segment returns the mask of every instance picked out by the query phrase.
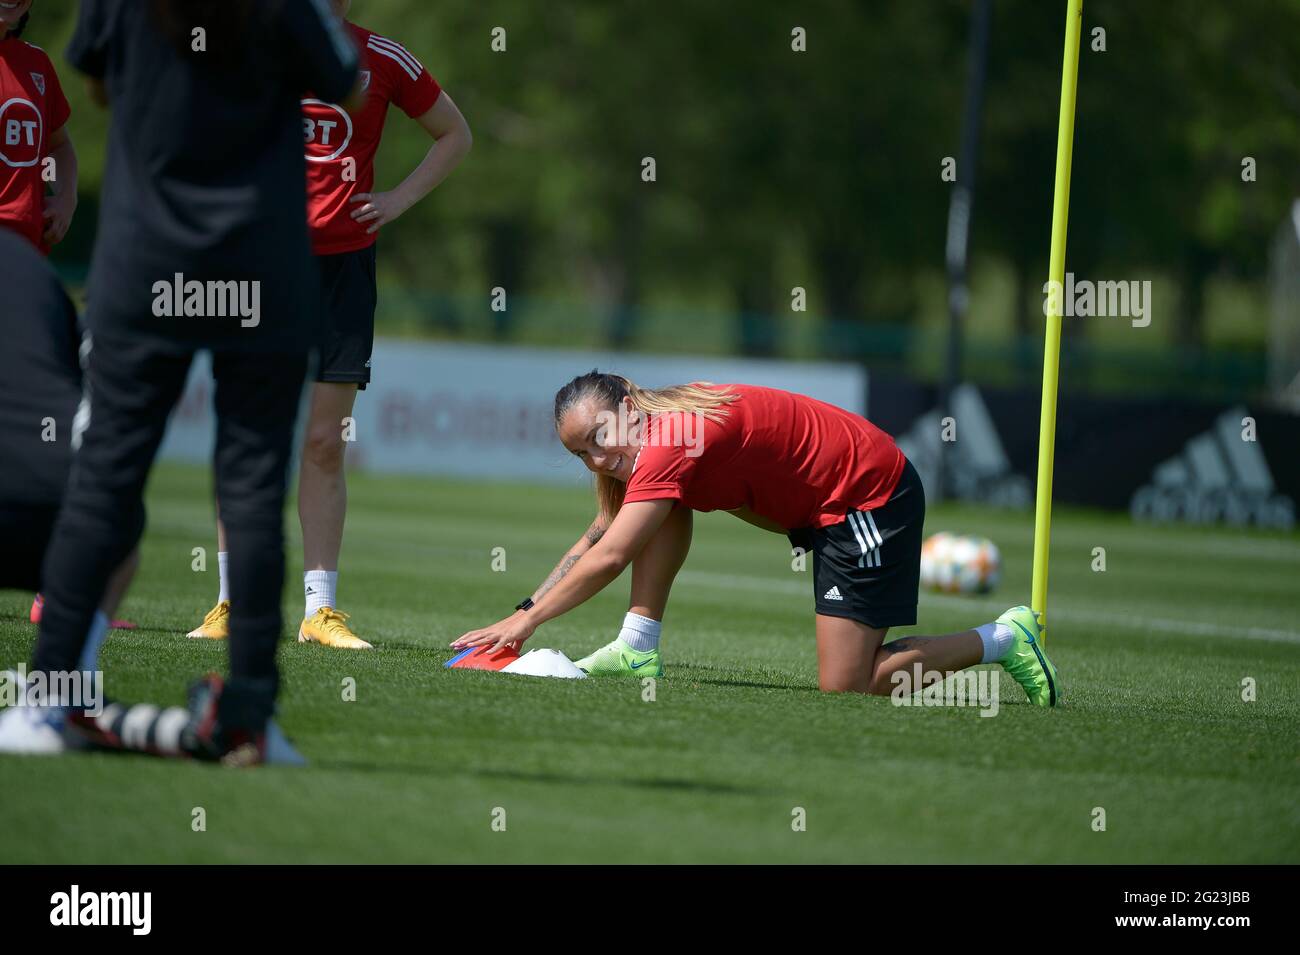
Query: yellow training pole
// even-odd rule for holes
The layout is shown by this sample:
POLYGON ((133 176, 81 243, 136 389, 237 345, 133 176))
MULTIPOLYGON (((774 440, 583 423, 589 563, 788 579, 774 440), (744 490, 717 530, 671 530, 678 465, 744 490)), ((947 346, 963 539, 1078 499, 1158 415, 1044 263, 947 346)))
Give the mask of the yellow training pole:
POLYGON ((1062 293, 1047 297, 1053 306, 1046 317, 1033 562, 1032 608, 1043 614, 1044 640, 1046 636, 1047 585, 1050 538, 1050 522, 1061 332, 1069 194, 1082 9, 1082 0, 1068 0, 1063 60, 1050 258, 1049 278, 1062 293))

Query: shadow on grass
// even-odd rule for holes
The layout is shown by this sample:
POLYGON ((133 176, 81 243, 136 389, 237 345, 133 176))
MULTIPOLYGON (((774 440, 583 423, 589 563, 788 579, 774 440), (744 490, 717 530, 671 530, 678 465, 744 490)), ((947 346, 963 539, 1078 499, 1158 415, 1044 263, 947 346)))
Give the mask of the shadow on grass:
POLYGON ((728 688, 748 688, 791 691, 801 693, 819 693, 818 687, 808 684, 764 682, 760 679, 727 676, 728 670, 724 668, 707 664, 689 663, 672 669, 667 679, 680 683, 690 683, 728 688), (695 676, 699 671, 709 675, 695 676))
POLYGON ((397 763, 374 763, 344 760, 309 760, 309 768, 355 772, 393 774, 423 777, 472 777, 493 780, 587 786, 622 786, 661 791, 696 792, 723 795, 772 795, 773 790, 681 779, 642 779, 570 775, 555 773, 484 769, 457 769, 397 763))
POLYGON ((217 773, 263 773, 269 771, 297 772, 303 769, 397 775, 430 779, 464 777, 527 783, 566 784, 581 786, 618 786, 652 790, 752 796, 774 795, 775 790, 683 779, 636 779, 490 769, 459 769, 407 763, 382 763, 348 760, 320 760, 308 758, 306 767, 270 765, 239 770, 213 763, 180 757, 168 757, 134 751, 93 747, 75 742, 63 753, 64 758, 86 759, 88 768, 97 757, 128 763, 138 759, 141 765, 170 763, 180 766, 207 767, 217 773))
POLYGON ((821 692, 815 687, 783 684, 766 683, 742 680, 710 679, 702 679, 696 678, 689 681, 696 684, 732 688, 751 688, 789 691, 803 693, 817 693, 821 692))

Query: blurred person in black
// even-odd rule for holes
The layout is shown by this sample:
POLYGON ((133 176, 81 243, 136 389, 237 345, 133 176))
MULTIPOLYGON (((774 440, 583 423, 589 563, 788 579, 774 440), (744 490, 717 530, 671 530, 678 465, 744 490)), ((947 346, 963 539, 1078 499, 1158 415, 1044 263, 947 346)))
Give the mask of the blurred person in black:
MULTIPOLYGON (((7 542, 0 550, 0 588, 38 590, 41 570, 71 466, 73 423, 82 395, 82 374, 78 356, 82 338, 75 309, 52 269, 34 245, 25 242, 18 233, 0 229, 0 285, 5 303, 0 315, 0 337, 6 345, 0 352, 0 513, 0 538, 7 542)), ((134 553, 106 592, 101 607, 111 613, 122 593, 134 567, 134 553)))
POLYGON ((0 534, 6 543, 0 550, 0 588, 39 589, 41 567, 72 462, 71 437, 74 416, 83 391, 78 356, 81 337, 74 306, 41 254, 15 232, 3 229, 0 233, 0 291, 4 303, 0 313, 0 336, 6 344, 0 351, 0 521, 0 534))
MULTIPOLYGON (((202 731, 184 747, 191 755, 257 761, 279 686, 275 655, 281 628, 280 600, 284 575, 282 514, 292 438, 320 288, 308 242, 300 94, 309 87, 332 101, 352 101, 357 92, 357 52, 323 0, 83 0, 67 59, 89 78, 93 98, 112 109, 99 227, 89 277, 84 399, 74 427, 71 474, 41 574, 46 601, 31 670, 36 677, 66 673, 76 668, 109 576, 136 545, 144 526, 143 489, 170 412, 181 394, 195 350, 211 349, 217 422, 213 472, 228 535, 231 600, 230 679, 192 697, 202 731)), ((0 751, 49 751, 24 733, 48 731, 55 708, 16 707, 0 713, 0 751)))
MULTIPOLYGON (((74 307, 55 274, 38 249, 15 232, 0 229, 0 283, 5 307, 0 312, 0 394, 0 541, 0 588, 39 590, 42 565, 50 541, 72 462, 74 422, 82 397, 82 373, 79 360, 82 333, 74 307)), ((124 593, 139 561, 133 549, 110 578, 93 619, 76 670, 94 671, 99 647, 110 627, 110 617, 124 593)), ((5 722, 8 733, 21 730, 25 750, 57 751, 62 748, 57 712, 31 710, 28 723, 5 722)), ((6 677, 22 687, 25 675, 11 671, 6 677)))

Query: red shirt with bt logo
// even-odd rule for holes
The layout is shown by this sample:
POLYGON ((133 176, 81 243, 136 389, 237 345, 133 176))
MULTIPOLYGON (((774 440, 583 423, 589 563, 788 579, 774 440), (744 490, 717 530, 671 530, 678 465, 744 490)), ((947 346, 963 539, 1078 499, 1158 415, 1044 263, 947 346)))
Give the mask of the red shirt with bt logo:
POLYGON ((46 191, 42 160, 48 155, 50 137, 65 125, 70 115, 70 109, 50 59, 40 48, 15 37, 0 38, 0 226, 18 232, 44 253, 49 252, 44 242, 44 198, 46 191))
POLYGON ((390 103, 395 104, 413 119, 422 116, 436 103, 442 88, 418 60, 401 45, 349 22, 345 25, 361 53, 360 70, 365 105, 353 115, 338 105, 326 103, 307 94, 302 103, 307 165, 307 212, 314 254, 336 254, 362 249, 374 243, 378 235, 366 233, 371 223, 357 223, 350 215, 360 204, 349 201, 354 195, 373 191, 374 162, 390 103))

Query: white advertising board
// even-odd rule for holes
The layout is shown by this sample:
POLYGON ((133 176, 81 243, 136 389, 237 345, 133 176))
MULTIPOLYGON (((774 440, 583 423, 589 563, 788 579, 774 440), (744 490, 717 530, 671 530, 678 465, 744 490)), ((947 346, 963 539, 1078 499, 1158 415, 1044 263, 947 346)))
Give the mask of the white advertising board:
MULTIPOLYGON (((555 482, 586 481, 588 474, 557 441, 551 417, 555 391, 575 375, 594 369, 617 372, 643 386, 653 387, 690 381, 739 382, 776 387, 812 396, 865 415, 866 372, 859 365, 756 360, 709 356, 662 356, 394 340, 377 340, 372 360, 373 383, 359 395, 355 410, 355 442, 348 449, 349 466, 376 472, 555 482)), ((210 364, 203 354, 192 369, 183 400, 173 415, 160 455, 166 459, 203 462, 210 459, 214 431, 210 364)))

